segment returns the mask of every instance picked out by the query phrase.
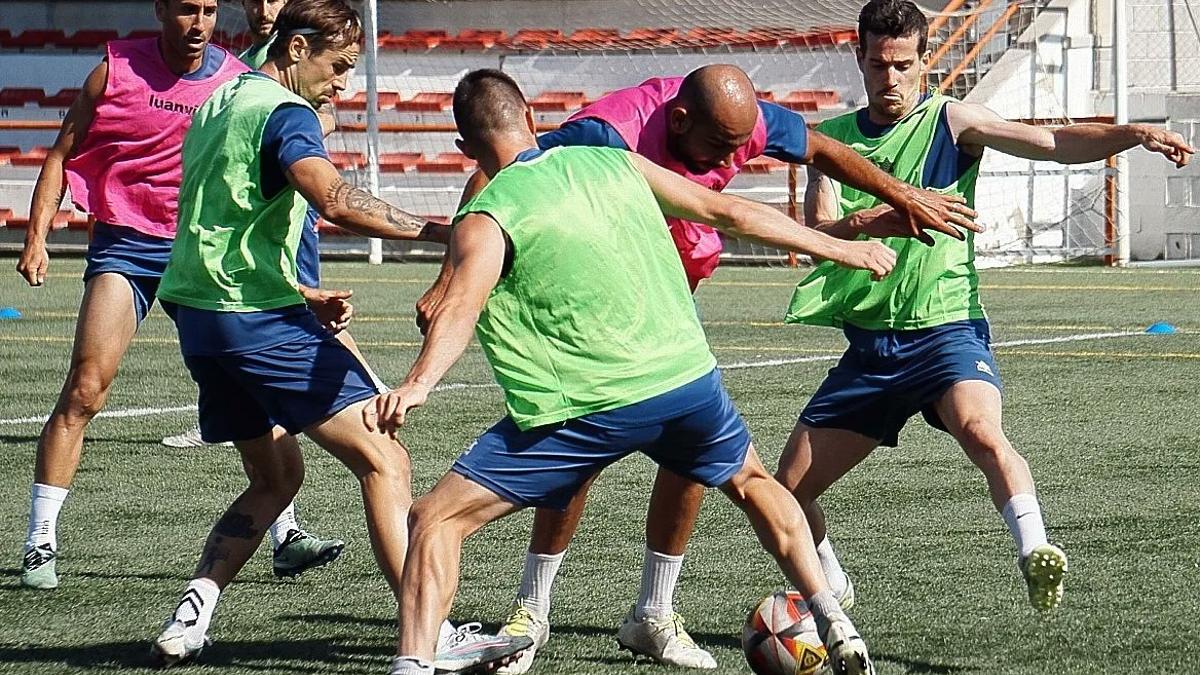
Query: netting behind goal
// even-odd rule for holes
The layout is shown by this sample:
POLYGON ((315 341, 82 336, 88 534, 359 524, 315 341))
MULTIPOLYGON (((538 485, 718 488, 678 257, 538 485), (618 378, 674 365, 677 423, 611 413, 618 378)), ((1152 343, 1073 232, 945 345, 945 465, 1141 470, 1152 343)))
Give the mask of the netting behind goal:
MULTIPOLYGON (((456 150, 449 95, 463 73, 481 67, 499 68, 513 76, 527 94, 542 130, 553 129, 580 107, 610 91, 638 84, 651 77, 681 75, 709 63, 733 63, 749 73, 761 95, 802 114, 812 123, 865 105, 865 95, 855 56, 858 1, 658 0, 509 0, 425 2, 380 1, 376 87, 379 92, 379 190, 382 197, 408 211, 442 219, 452 214, 473 164, 456 150)), ((990 231, 976 240, 981 256, 998 263, 1100 255, 1104 253, 1105 186, 1102 167, 1076 167, 1069 172, 1028 162, 1003 162, 990 152, 979 184, 978 208, 990 231)), ((1034 6, 998 4, 999 13, 977 11, 935 15, 934 48, 940 51, 929 84, 968 98, 988 84, 988 70, 1008 68, 999 81, 1021 80, 1032 91, 1026 96, 1054 98, 1058 93, 1037 83, 1056 71, 1044 55, 1013 65, 1010 53, 1048 53, 1034 6)), ((361 62, 349 89, 338 103, 339 130, 327 140, 332 157, 350 180, 368 185, 366 70, 361 62)), ((748 165, 726 192, 769 203, 802 219, 805 170, 763 158, 748 165)), ((732 261, 788 264, 786 254, 731 240, 725 254, 732 261)), ((1037 101, 1028 115, 1018 111, 1011 116, 1049 122, 1065 120, 1066 113, 1052 102, 1037 101)), ((227 39, 245 29, 239 2, 223 5, 220 26, 227 39)), ((360 251, 366 244, 352 237, 329 237, 323 245, 327 250, 360 251)))

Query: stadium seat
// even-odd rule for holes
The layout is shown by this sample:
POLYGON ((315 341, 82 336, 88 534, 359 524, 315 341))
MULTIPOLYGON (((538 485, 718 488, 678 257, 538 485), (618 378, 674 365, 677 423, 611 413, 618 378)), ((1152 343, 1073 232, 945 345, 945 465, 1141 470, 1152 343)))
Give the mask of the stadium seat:
POLYGON ((772 102, 777 101, 773 91, 756 91, 756 97, 761 100, 772 102))
POLYGON ((5 88, 0 90, 0 107, 20 107, 30 104, 36 104, 43 100, 46 96, 44 90, 40 88, 5 88))
MULTIPOLYGON (((57 230, 66 228, 70 222, 74 212, 70 210, 59 210, 52 219, 51 230, 57 230)), ((13 216, 6 218, 5 226, 11 229, 27 229, 30 225, 30 218, 28 215, 20 216, 13 216)))
POLYGON ((74 101, 80 92, 80 88, 64 88, 52 96, 44 96, 38 103, 38 107, 51 108, 68 108, 74 101))
POLYGON ((8 226, 7 225, 8 220, 14 217, 14 212, 12 209, 4 208, 0 208, 0 227, 8 226))
POLYGON ((503 30, 479 29, 464 29, 456 37, 441 39, 438 44, 438 49, 454 49, 466 51, 476 51, 490 49, 506 39, 506 34, 503 30))
POLYGON ((417 171, 423 173, 465 173, 474 169, 477 164, 460 153, 452 152, 439 153, 433 160, 425 159, 416 164, 417 171))
POLYGON ((742 40, 743 34, 732 28, 695 27, 689 30, 677 43, 696 46, 736 45, 742 40))
POLYGON ((425 50, 437 47, 440 42, 450 37, 445 30, 410 30, 401 35, 388 35, 380 37, 379 45, 381 49, 412 50, 425 50))
POLYGON ((818 28, 792 37, 786 41, 792 45, 811 48, 832 46, 855 43, 857 42, 857 32, 854 28, 842 27, 820 27, 818 28))
POLYGON ((44 161, 48 152, 48 148, 44 147, 36 147, 26 152, 10 155, 8 158, 9 163, 14 166, 27 167, 40 167, 44 161))
POLYGON ((340 170, 357 170, 366 166, 366 154, 361 152, 337 151, 329 152, 330 161, 340 170))
POLYGON ((20 35, 8 38, 2 46, 11 48, 32 49, 52 47, 67 39, 63 30, 36 29, 23 31, 20 35))
POLYGON ((804 112, 815 112, 821 109, 837 108, 842 106, 841 98, 835 91, 827 90, 798 90, 791 92, 781 99, 777 99, 776 103, 795 111, 804 112))
POLYGON ((118 38, 118 33, 113 30, 81 30, 76 32, 72 35, 57 42, 57 46, 66 48, 83 49, 95 49, 103 46, 108 42, 118 38))
POLYGON ((0 165, 8 164, 11 156, 22 154, 20 148, 16 146, 0 146, 0 165))
POLYGON ((562 112, 578 110, 588 103, 587 95, 580 91, 544 91, 528 102, 530 107, 539 112, 562 112))
POLYGON ((423 160, 423 153, 415 152, 395 152, 391 153, 380 153, 379 160, 380 171, 384 173, 403 173, 416 168, 417 164, 423 160))
MULTIPOLYGON (((367 106, 366 95, 367 97, 367 91, 360 91, 348 98, 339 98, 336 103, 337 109, 348 110, 356 110, 365 111, 367 106)), ((400 93, 392 91, 378 91, 378 110, 392 109, 400 100, 400 93)))
POLYGON ((739 44, 743 46, 754 47, 776 47, 786 44, 789 39, 797 34, 796 30, 784 27, 756 27, 748 30, 741 36, 739 44))
POLYGON ((395 110, 403 112, 442 112, 450 110, 452 106, 453 94, 443 92, 419 92, 413 98, 406 101, 397 101, 394 105, 395 110))
POLYGON ((622 38, 620 42, 626 47, 647 49, 675 44, 674 43, 681 37, 678 30, 673 28, 639 28, 633 30, 622 38))
POLYGON ((543 49, 551 44, 567 42, 561 30, 555 29, 520 29, 509 41, 508 45, 517 49, 543 49))
POLYGON ((612 45, 620 39, 620 34, 619 30, 611 28, 582 28, 575 31, 566 41, 568 45, 578 47, 587 47, 594 48, 608 46, 612 45))

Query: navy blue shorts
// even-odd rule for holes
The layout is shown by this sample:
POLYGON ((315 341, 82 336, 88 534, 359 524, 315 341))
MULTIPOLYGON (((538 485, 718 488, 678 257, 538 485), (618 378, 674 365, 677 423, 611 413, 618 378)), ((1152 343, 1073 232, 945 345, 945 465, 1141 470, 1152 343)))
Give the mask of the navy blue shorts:
POLYGON ((309 288, 320 288, 321 282, 319 252, 319 239, 317 214, 315 210, 310 207, 307 211, 297 254, 297 280, 299 284, 309 288))
POLYGON ((847 325, 844 330, 850 346, 839 362, 829 373, 800 415, 800 421, 811 427, 846 429, 877 440, 880 444, 896 447, 900 430, 912 416, 920 412, 929 424, 943 431, 947 429, 933 405, 957 382, 976 380, 989 382, 1002 391, 1002 382, 990 346, 990 330, 987 320, 980 319, 954 322, 926 329, 903 331, 871 331, 847 325))
POLYGON ((638 403, 522 432, 508 416, 486 431, 455 461, 452 470, 516 505, 563 509, 591 476, 626 456, 640 450, 665 469, 710 487, 720 486, 734 476, 743 466, 750 443, 749 432, 721 383, 719 371, 714 371, 681 387, 638 403))
POLYGON ((317 324, 315 317, 305 309, 277 319, 267 312, 255 313, 258 322, 271 321, 274 325, 269 330, 261 323, 255 323, 263 333, 286 336, 287 340, 244 353, 188 353, 184 331, 199 335, 211 334, 214 323, 228 323, 231 314, 172 306, 170 313, 181 333, 181 345, 185 346, 184 361, 199 389, 199 419, 202 438, 211 443, 254 439, 261 436, 277 425, 292 434, 335 414, 352 404, 375 396, 378 392, 366 367, 340 342, 317 324))
POLYGON ((86 266, 83 278, 85 283, 95 276, 105 273, 116 273, 124 277, 132 288, 138 324, 144 320, 154 302, 157 290, 171 253, 172 240, 150 236, 131 228, 96 222, 93 227, 86 257, 86 266))

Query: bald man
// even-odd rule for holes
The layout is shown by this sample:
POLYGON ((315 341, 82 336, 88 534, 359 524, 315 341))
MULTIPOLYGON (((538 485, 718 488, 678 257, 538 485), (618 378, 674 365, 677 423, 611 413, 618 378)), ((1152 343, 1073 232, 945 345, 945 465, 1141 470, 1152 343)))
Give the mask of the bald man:
MULTIPOLYGON (((817 132, 810 132, 803 117, 778 105, 757 99, 753 82, 740 68, 730 65, 708 65, 683 77, 653 78, 637 86, 612 92, 569 118, 560 128, 538 137, 541 150, 564 146, 610 147, 634 151, 658 165, 714 191, 722 191, 749 161, 760 155, 833 173, 838 181, 879 197, 897 210, 891 217, 910 227, 912 235, 927 241, 926 227, 963 239, 963 235, 947 222, 953 220, 959 205, 938 195, 908 186, 883 173, 848 147, 817 132)), ((708 669, 716 667, 715 659, 689 636, 673 606, 674 589, 704 493, 702 486, 660 467, 651 498, 646 527, 647 540, 640 593, 617 633, 620 646, 668 665, 708 669)), ((551 587, 568 545, 580 522, 590 480, 563 511, 539 507, 518 593, 500 633, 533 638, 535 647, 524 652, 519 660, 497 671, 503 674, 525 673, 531 666, 536 652, 548 639, 551 587)), ((723 242, 713 227, 670 216, 666 220, 692 290, 712 274, 718 264, 723 242)), ((434 285, 418 303, 418 322, 425 328, 454 271, 447 261, 434 285)), ((468 182, 464 203, 488 182, 479 172, 468 182)))

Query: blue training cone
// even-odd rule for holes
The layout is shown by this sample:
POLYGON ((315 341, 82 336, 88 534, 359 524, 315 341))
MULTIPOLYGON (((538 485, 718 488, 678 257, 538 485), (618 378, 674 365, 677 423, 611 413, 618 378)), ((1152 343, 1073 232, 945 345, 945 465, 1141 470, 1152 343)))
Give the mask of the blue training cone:
POLYGON ((1166 322, 1156 322, 1148 327, 1144 332, 1148 334, 1163 335, 1175 334, 1177 331, 1176 327, 1166 322))
POLYGON ((11 307, 0 308, 0 319, 18 319, 22 317, 21 312, 15 308, 11 307))

